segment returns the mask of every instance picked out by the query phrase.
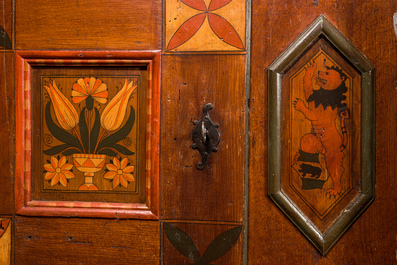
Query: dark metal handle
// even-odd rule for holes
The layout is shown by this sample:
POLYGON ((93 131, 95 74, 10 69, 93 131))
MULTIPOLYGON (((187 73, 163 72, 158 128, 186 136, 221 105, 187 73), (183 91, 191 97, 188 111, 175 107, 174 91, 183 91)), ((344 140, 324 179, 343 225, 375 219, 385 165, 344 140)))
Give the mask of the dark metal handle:
POLYGON ((220 140, 220 135, 217 129, 219 126, 219 124, 214 124, 211 120, 208 113, 214 106, 210 103, 204 105, 203 110, 203 114, 202 119, 198 121, 194 121, 195 126, 193 130, 192 136, 193 142, 192 149, 198 149, 202 157, 202 161, 196 167, 201 170, 205 168, 208 162, 208 159, 211 152, 217 152, 217 146, 220 140))

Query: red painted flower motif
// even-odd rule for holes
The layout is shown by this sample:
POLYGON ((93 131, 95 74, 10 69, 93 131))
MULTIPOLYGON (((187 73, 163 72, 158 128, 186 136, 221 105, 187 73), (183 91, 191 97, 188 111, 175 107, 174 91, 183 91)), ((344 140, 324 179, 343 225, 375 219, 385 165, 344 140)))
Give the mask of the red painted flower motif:
POLYGON ((66 158, 67 157, 63 156, 58 160, 56 157, 52 156, 49 164, 45 164, 44 167, 47 172, 46 173, 44 179, 49 181, 50 179, 51 181, 51 186, 53 186, 59 183, 65 187, 66 187, 67 183, 67 180, 70 179, 75 178, 75 175, 70 171, 74 165, 66 163, 66 158))
POLYGON ((113 164, 106 164, 106 168, 109 170, 104 176, 105 179, 109 179, 113 180, 113 188, 115 188, 120 185, 126 188, 128 187, 129 182, 135 181, 134 175, 130 174, 134 171, 134 166, 130 166, 129 164, 129 160, 126 158, 122 159, 121 162, 115 157, 113 159, 113 164))
POLYGON ((206 18, 208 17, 208 21, 210 26, 212 30, 221 40, 230 45, 240 49, 244 49, 244 46, 238 34, 231 24, 225 19, 218 15, 211 13, 211 12, 219 9, 230 3, 233 0, 212 0, 208 8, 203 0, 180 0, 185 4, 192 8, 203 12, 192 17, 185 21, 180 27, 174 34, 170 40, 168 44, 167 50, 171 50, 178 47, 190 39, 200 28, 203 24, 206 18))

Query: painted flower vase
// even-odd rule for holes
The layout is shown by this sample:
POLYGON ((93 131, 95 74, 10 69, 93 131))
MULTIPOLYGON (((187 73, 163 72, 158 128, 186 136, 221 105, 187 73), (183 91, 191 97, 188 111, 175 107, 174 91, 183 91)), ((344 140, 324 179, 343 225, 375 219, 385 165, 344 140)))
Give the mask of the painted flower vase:
POLYGON ((94 174, 102 169, 105 164, 106 155, 92 154, 73 154, 73 158, 75 167, 81 172, 84 173, 85 179, 84 183, 79 187, 79 191, 80 190, 98 191, 98 187, 94 184, 93 185, 93 180, 94 174))

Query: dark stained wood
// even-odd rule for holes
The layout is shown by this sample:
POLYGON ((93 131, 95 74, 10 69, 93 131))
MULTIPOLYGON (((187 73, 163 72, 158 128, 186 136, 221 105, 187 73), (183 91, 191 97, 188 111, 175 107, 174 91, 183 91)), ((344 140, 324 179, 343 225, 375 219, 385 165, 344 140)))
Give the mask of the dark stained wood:
POLYGON ((59 218, 39 218, 17 217, 15 221, 15 264, 134 264, 158 264, 159 256, 160 234, 158 222, 143 221, 121 220, 78 219, 74 218, 63 219, 59 218))
POLYGON ((218 221, 242 221, 243 215, 244 146, 245 115, 244 110, 245 88, 245 55, 182 55, 168 56, 164 55, 163 60, 162 73, 161 118, 162 122, 161 131, 161 142, 162 146, 160 158, 161 190, 162 198, 161 211, 163 219, 172 219, 218 221), (193 143, 192 139, 193 121, 201 119, 203 106, 207 103, 211 103, 215 106, 210 112, 211 120, 215 123, 219 123, 220 140, 217 153, 211 153, 207 167, 203 170, 199 170, 195 167, 201 160, 201 156, 198 151, 191 148, 193 143))
POLYGON ((397 199, 396 188, 397 158, 395 149, 397 145, 396 138, 396 125, 395 118, 397 109, 396 100, 396 38, 393 28, 392 18, 397 6, 396 1, 384 1, 380 3, 376 1, 299 1, 275 1, 253 1, 252 12, 251 94, 250 103, 250 155, 249 170, 250 174, 249 191, 249 205, 248 264, 392 264, 396 263, 395 246, 397 229, 396 224, 397 215, 395 206, 392 202, 397 199), (326 257, 322 257, 300 232, 267 197, 267 123, 267 75, 265 70, 288 46, 305 29, 321 14, 324 14, 352 43, 360 51, 377 67, 376 96, 377 109, 376 124, 376 197, 374 202, 362 215, 328 253, 326 257))
POLYGON ((14 132, 15 134, 14 125, 14 91, 13 87, 14 83, 14 58, 13 53, 7 52, 2 52, 0 55, 0 68, 5 70, 0 72, 0 122, 1 126, 0 135, 0 147, 1 145, 0 154, 0 192, 1 196, 0 211, 1 215, 14 213, 14 200, 13 175, 14 169, 13 165, 14 159, 14 132))
POLYGON ((64 1, 54 2, 50 0, 42 1, 38 4, 31 0, 25 0, 16 2, 16 26, 18 30, 16 38, 16 49, 89 49, 93 50, 104 49, 161 49, 161 0, 152 1, 140 0, 131 2, 122 0, 110 1, 98 1, 94 0, 84 1, 64 1))

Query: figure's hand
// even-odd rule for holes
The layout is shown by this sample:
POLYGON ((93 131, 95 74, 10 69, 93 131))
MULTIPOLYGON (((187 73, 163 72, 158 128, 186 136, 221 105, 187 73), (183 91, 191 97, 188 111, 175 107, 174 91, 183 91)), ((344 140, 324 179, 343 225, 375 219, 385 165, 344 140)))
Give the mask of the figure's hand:
POLYGON ((297 152, 294 157, 293 164, 297 163, 299 159, 300 155, 300 154, 301 153, 297 152))
POLYGON ((312 62, 309 62, 308 66, 307 64, 305 75, 312 76, 313 76, 314 73, 317 67, 316 63, 313 60, 312 62))
POLYGON ((301 111, 306 108, 306 107, 301 99, 297 98, 296 99, 292 104, 294 105, 294 106, 296 110, 301 111))

